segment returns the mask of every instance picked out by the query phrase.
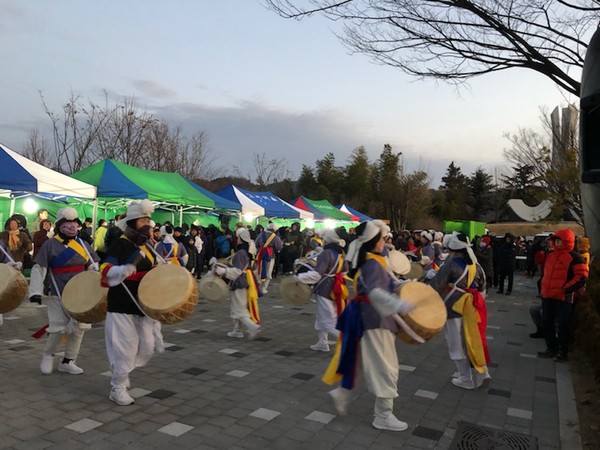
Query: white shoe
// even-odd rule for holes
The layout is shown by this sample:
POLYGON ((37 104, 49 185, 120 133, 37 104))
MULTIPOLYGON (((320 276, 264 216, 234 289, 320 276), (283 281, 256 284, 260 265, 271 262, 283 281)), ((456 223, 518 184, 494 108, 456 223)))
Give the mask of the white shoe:
POLYGON ((129 376, 128 376, 125 382, 125 386, 128 390, 131 386, 130 380, 129 376))
POLYGON ((473 377, 473 381, 476 389, 477 388, 481 387, 485 388, 489 386, 491 380, 491 376, 487 370, 486 371, 485 373, 480 373, 474 370, 473 377))
POLYGON ((459 378, 453 378, 452 380, 452 384, 458 387, 465 389, 471 390, 475 389, 475 385, 473 379, 468 380, 462 377, 457 377, 459 378))
POLYGON ((334 406, 335 410, 341 415, 346 415, 348 410, 349 402, 349 394, 345 389, 341 388, 337 388, 328 392, 329 395, 332 399, 334 406))
POLYGON ((63 363, 61 362, 58 367, 58 371, 63 372, 69 373, 75 375, 81 374, 83 373, 83 369, 82 369, 75 364, 74 360, 72 360, 67 363, 63 363))
POLYGON ((408 429, 408 424, 397 419, 394 414, 390 414, 385 418, 376 416, 372 424, 373 427, 380 430, 395 431, 404 431, 408 429))
POLYGON ((227 333, 227 336, 233 338, 238 338, 240 339, 244 337, 244 336, 243 332, 234 330, 227 333))
POLYGON ((45 353, 43 353, 40 365, 40 370, 42 374, 50 374, 53 372, 54 360, 54 355, 48 355, 45 353))
POLYGON ((248 332, 248 336, 249 340, 254 340, 257 336, 262 330, 260 326, 259 326, 253 330, 249 330, 248 332))
POLYGON ((329 344, 318 341, 316 344, 310 346, 310 349, 314 351, 316 351, 329 352, 330 350, 329 344))
POLYGON ((119 390, 112 389, 109 396, 110 400, 122 406, 128 406, 136 402, 128 393, 126 389, 117 389, 119 390))

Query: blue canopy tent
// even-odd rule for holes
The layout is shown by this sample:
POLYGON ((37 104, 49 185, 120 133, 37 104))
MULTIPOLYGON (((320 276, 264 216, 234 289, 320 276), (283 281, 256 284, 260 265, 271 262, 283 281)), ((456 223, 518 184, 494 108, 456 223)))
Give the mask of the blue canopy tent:
POLYGON ((370 221, 374 219, 352 208, 345 204, 341 204, 343 205, 335 206, 341 211, 345 213, 350 214, 357 217, 360 222, 370 221))
POLYGON ((183 178, 196 189, 205 195, 213 200, 215 204, 215 208, 220 209, 225 209, 230 210, 241 211, 241 203, 227 199, 209 191, 201 186, 197 184, 185 177, 183 178))
POLYGON ((248 197, 252 201, 264 208, 266 217, 279 218, 294 218, 311 219, 315 217, 311 212, 305 211, 295 207, 284 201, 270 192, 253 192, 238 188, 238 190, 248 197))

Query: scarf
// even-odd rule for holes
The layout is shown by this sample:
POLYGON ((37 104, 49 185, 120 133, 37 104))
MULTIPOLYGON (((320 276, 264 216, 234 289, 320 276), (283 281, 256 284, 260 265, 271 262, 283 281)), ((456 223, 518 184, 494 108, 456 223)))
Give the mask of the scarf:
POLYGON ((18 229, 14 230, 7 230, 8 234, 8 242, 9 250, 15 252, 13 251, 19 250, 18 249, 20 245, 20 231, 21 230, 18 229))

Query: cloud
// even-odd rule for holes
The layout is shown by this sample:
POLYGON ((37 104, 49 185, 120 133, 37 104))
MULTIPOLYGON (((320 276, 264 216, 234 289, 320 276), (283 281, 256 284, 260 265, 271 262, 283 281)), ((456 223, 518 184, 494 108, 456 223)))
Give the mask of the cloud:
POLYGON ((165 86, 161 83, 157 81, 153 80, 132 79, 131 84, 144 96, 156 99, 176 99, 177 97, 176 92, 165 86))
POLYGON ((156 115, 161 119, 180 126, 186 133, 205 132, 208 136, 211 150, 219 159, 218 163, 226 169, 234 166, 251 169, 253 154, 265 154, 268 159, 286 159, 294 176, 298 176, 303 165, 314 166, 315 161, 322 158, 326 153, 331 152, 335 155, 338 165, 345 165, 353 149, 364 144, 364 134, 363 125, 339 111, 331 109, 318 111, 298 112, 272 107, 259 102, 243 101, 232 107, 218 107, 187 103, 176 104, 153 108, 156 115))

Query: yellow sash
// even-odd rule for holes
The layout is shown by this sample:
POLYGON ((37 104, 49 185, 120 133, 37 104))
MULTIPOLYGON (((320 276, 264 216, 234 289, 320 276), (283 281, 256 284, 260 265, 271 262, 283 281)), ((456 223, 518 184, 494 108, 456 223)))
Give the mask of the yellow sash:
POLYGON ((260 323, 259 309, 258 304, 258 291, 252 271, 253 270, 247 269, 246 272, 246 276, 248 284, 247 295, 248 307, 251 319, 255 323, 260 323))
MULTIPOLYGON (((465 344, 468 356, 475 369, 480 373, 485 373, 486 360, 481 336, 479 331, 478 324, 481 320, 479 314, 473 305, 473 294, 465 292, 453 306, 452 309, 456 312, 462 315, 465 344)), ((476 274, 476 265, 472 264, 468 266, 467 281, 467 286, 471 286, 476 274)))
MULTIPOLYGON (((76 252, 78 254, 83 257, 86 262, 86 264, 89 260, 88 252, 86 250, 78 241, 74 239, 70 239, 67 245, 66 246, 70 248, 76 252)), ((64 241, 59 235, 55 235, 54 238, 58 240, 59 242, 64 243, 64 241)))

